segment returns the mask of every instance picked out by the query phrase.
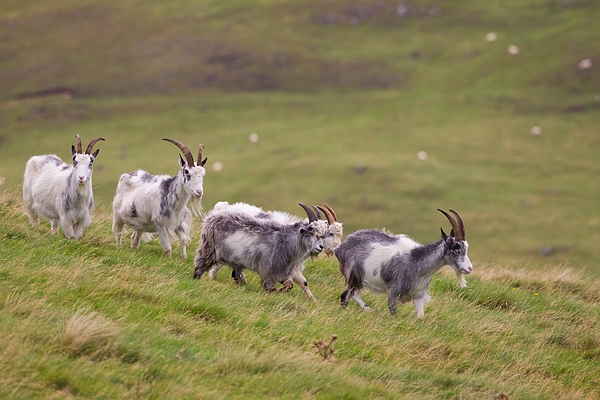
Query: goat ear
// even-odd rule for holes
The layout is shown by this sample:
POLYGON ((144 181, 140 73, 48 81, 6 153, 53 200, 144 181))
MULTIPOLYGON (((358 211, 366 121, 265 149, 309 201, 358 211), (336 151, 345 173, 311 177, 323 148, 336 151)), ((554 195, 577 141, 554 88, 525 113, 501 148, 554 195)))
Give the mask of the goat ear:
POLYGON ((207 162, 207 158, 208 157, 204 158, 205 159, 198 164, 198 165, 203 167, 206 163, 207 162))
POLYGON ((97 149, 92 155, 94 159, 96 158, 99 153, 100 149, 97 149))
POLYGON ((441 237, 445 242, 448 238, 448 237, 444 231, 443 228, 440 228, 441 232, 441 237))
POLYGON ((76 154, 76 150, 74 145, 72 145, 72 155, 75 155, 76 154))
POLYGON ((451 237, 455 237, 454 229, 451 229, 450 235, 451 237))
POLYGON ((181 168, 183 168, 186 164, 186 163, 183 159, 179 153, 179 163, 181 168))

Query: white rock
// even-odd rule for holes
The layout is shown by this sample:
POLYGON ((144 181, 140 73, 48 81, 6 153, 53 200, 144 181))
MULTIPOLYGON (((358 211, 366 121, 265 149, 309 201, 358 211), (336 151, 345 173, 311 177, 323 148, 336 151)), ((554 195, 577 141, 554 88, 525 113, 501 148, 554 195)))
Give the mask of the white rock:
POLYGON ((489 32, 489 33, 485 35, 485 40, 488 42, 493 42, 497 40, 497 34, 494 32, 489 32))
POLYGON ((218 172, 223 170, 223 163, 221 162, 215 162, 212 166, 213 171, 218 172))
POLYGON ((587 69, 592 67, 592 61, 590 58, 586 58, 581 60, 580 60, 577 66, 578 69, 581 70, 587 69))

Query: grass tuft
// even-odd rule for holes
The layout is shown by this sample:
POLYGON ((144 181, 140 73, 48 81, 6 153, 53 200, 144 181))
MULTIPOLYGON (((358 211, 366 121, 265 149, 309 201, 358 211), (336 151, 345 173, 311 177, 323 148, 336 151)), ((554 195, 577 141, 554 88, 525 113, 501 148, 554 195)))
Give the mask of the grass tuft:
POLYGON ((84 309, 79 309, 75 313, 67 322, 60 339, 60 348, 70 357, 88 357, 93 360, 99 361, 111 356, 115 353, 116 344, 114 340, 117 332, 115 325, 106 318, 97 312, 84 309))

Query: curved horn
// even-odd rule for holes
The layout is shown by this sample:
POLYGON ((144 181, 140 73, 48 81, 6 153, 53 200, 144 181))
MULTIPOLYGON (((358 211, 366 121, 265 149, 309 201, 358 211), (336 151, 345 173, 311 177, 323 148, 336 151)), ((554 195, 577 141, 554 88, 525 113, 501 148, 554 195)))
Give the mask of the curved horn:
POLYGON ((322 217, 317 206, 314 206, 312 207, 315 212, 316 216, 318 220, 322 220, 322 217))
POLYGON ((330 211, 326 208, 321 206, 315 206, 322 211, 325 215, 329 224, 330 225, 331 225, 336 222, 335 218, 334 217, 330 211))
POLYGON ((465 240, 466 237, 464 225, 462 220, 459 214, 455 211, 451 209, 449 211, 453 213, 455 215, 458 225, 461 238, 460 240, 465 240))
POLYGON ((77 142, 77 152, 78 154, 82 154, 82 145, 81 138, 79 134, 77 134, 75 135, 77 142))
POLYGON ((446 212, 443 210, 438 208, 437 210, 444 214, 446 216, 450 223, 453 231, 454 231, 456 240, 464 240, 464 236, 463 238, 460 237, 462 232, 461 232, 459 227, 455 220, 446 212))
POLYGON ((335 223, 336 222, 338 221, 337 218, 336 214, 332 208, 328 205, 325 203, 324 202, 324 206, 329 210, 333 217, 335 223))
POLYGON ((86 149, 85 155, 86 154, 91 154, 91 150, 92 151, 95 144, 100 140, 105 141, 105 139, 101 137, 97 137, 97 138, 92 139, 88 145, 86 149))
POLYGON ((204 166, 207 160, 207 158, 206 157, 203 161, 202 158, 202 152, 204 148, 204 146, 202 143, 199 145, 197 159, 198 166, 204 166))
POLYGON ((314 212, 306 205, 302 203, 298 203, 305 211, 309 219, 309 223, 311 223, 317 220, 317 219, 314 212))
POLYGON ((163 138, 163 140, 167 141, 175 145, 180 148, 180 149, 183 153, 186 159, 187 163, 190 168, 195 166, 193 165, 195 165, 193 157, 191 153, 187 147, 180 142, 176 140, 168 138, 163 138))

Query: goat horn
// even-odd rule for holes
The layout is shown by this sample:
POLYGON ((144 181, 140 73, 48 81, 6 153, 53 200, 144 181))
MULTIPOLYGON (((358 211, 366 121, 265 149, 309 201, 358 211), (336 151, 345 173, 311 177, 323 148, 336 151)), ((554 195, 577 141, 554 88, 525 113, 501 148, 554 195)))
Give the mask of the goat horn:
POLYGON ((306 205, 302 203, 298 203, 305 211, 309 219, 309 223, 311 223, 317 220, 317 219, 314 212, 306 205))
POLYGON ((167 138, 163 138, 163 140, 167 141, 175 145, 180 148, 180 149, 183 153, 186 159, 187 163, 190 168, 195 166, 193 165, 195 165, 193 157, 191 153, 187 147, 180 142, 174 139, 167 138))
POLYGON ((312 207, 315 212, 316 216, 318 220, 322 220, 322 217, 317 206, 314 206, 312 207))
POLYGON ((455 211, 451 209, 449 211, 453 213, 455 215, 458 225, 460 233, 461 239, 459 240, 465 240, 466 236, 465 234, 465 230, 463 222, 459 214, 455 211))
POLYGON ((334 217, 330 211, 326 208, 321 206, 315 206, 322 211, 325 215, 327 219, 329 225, 331 225, 336 222, 334 217))
POLYGON ((204 147, 205 146, 201 143, 198 148, 198 152, 197 159, 198 166, 204 166, 207 160, 207 158, 206 157, 203 161, 202 158, 202 154, 204 147))
POLYGON ((86 150, 85 154, 91 154, 91 150, 92 151, 95 144, 100 140, 105 141, 105 139, 101 137, 96 137, 98 138, 95 138, 91 141, 90 142, 87 147, 86 150))
POLYGON ((78 154, 82 154, 82 145, 81 138, 79 134, 76 134, 75 136, 77 140, 77 152, 78 154))
POLYGON ((328 205, 325 203, 324 202, 324 206, 329 210, 333 217, 335 223, 336 222, 338 221, 337 218, 336 214, 332 208, 328 205))
POLYGON ((455 239, 458 240, 464 240, 464 237, 461 238, 462 234, 457 223, 448 213, 441 209, 437 209, 439 211, 445 215, 449 221, 455 234, 455 239))

